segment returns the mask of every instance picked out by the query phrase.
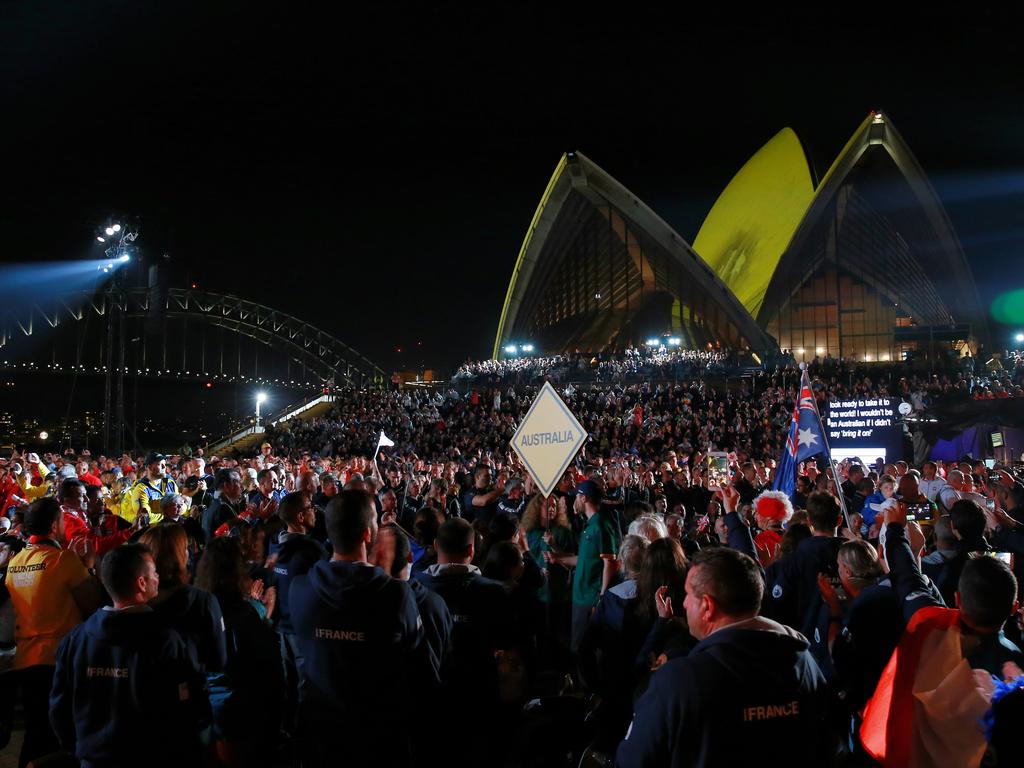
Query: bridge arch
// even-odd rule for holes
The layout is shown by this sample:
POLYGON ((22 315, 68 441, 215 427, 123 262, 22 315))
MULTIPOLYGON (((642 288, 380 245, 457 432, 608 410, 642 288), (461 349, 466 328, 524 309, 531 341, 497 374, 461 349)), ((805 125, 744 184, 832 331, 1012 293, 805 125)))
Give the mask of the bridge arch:
POLYGON ((325 383, 363 387, 383 381, 385 372, 361 353, 325 331, 279 310, 234 296, 193 289, 169 288, 163 296, 146 288, 112 287, 100 292, 80 292, 20 307, 9 307, 0 319, 0 348, 19 335, 32 336, 42 323, 51 328, 82 321, 92 316, 107 318, 113 311, 125 318, 194 321, 226 330, 282 353, 325 383))

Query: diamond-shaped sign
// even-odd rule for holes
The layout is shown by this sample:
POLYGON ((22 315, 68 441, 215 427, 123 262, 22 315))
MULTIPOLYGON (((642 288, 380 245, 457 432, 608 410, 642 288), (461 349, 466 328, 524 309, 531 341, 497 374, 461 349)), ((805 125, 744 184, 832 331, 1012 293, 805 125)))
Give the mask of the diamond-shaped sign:
POLYGON ((521 459, 544 496, 549 496, 561 478, 565 470, 587 438, 587 433, 549 382, 545 382, 512 438, 511 445, 521 459))

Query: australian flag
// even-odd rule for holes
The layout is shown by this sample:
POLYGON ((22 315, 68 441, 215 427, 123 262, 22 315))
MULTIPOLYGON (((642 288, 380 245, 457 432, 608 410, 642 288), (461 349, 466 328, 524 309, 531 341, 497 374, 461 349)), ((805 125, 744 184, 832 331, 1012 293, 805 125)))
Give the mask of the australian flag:
POLYGON ((795 490, 796 469, 799 463, 822 453, 828 454, 823 428, 814 398, 806 368, 802 373, 798 401, 773 484, 773 489, 784 493, 791 497, 795 490))

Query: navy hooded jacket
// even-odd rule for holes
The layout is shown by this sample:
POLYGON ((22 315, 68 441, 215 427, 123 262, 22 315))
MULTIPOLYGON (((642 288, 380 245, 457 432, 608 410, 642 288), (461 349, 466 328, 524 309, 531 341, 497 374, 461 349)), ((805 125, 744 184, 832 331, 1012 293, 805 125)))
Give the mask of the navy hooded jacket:
POLYGON ((218 602, 212 594, 189 585, 181 585, 162 592, 149 604, 167 626, 178 631, 194 651, 204 673, 208 673, 222 670, 227 662, 227 654, 224 622, 218 602))
POLYGON ((271 549, 272 554, 276 554, 276 560, 273 571, 277 579, 277 616, 279 632, 291 635, 294 631, 291 621, 291 615, 289 589, 294 578, 305 574, 318 562, 327 560, 328 554, 321 543, 306 535, 283 531, 271 549))
POLYGON ((834 578, 838 577, 838 551, 844 542, 841 538, 826 536, 813 536, 800 542, 793 552, 780 560, 777 568, 771 567, 766 575, 766 597, 763 608, 765 615, 772 619, 792 626, 806 637, 812 637, 818 624, 822 602, 817 580, 818 574, 823 573, 834 578))
POLYGON ((53 686, 50 695, 50 721, 62 745, 86 766, 129 765, 142 762, 153 765, 183 765, 201 762, 200 727, 203 691, 196 687, 198 664, 182 637, 168 627, 148 606, 123 611, 99 610, 65 637, 57 653, 53 686))
POLYGON ((442 681, 447 694, 456 700, 468 695, 487 705, 498 698, 498 682, 495 652, 500 649, 508 649, 512 644, 513 629, 512 624, 513 613, 510 599, 502 583, 483 577, 474 566, 454 565, 435 565, 413 576, 422 584, 442 598, 450 611, 454 624, 451 637, 451 650, 442 666, 442 681))
POLYGON ((637 701, 635 718, 616 755, 616 766, 634 768, 658 765, 679 768, 695 766, 784 765, 803 766, 826 764, 822 752, 828 730, 824 724, 827 691, 823 676, 808 650, 807 640, 794 630, 760 616, 718 630, 697 644, 688 656, 670 661, 653 674, 647 692, 637 701))
POLYGON ((309 716, 336 726, 340 722, 364 730, 383 721, 382 714, 392 710, 411 693, 410 669, 417 661, 415 653, 423 635, 422 624, 412 591, 406 583, 391 578, 375 565, 337 561, 315 563, 308 573, 294 578, 289 589, 289 601, 295 636, 304 657, 305 697, 309 716))

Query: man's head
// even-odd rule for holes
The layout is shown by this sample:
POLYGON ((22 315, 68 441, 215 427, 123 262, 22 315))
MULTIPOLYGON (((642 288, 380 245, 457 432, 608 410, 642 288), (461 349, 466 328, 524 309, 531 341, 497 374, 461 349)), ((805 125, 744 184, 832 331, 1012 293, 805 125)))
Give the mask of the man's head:
POLYGON ((910 473, 906 473, 898 477, 897 486, 897 491, 902 500, 908 503, 915 503, 920 497, 919 481, 915 474, 910 473))
POLYGON ((704 549, 696 555, 686 578, 686 595, 684 606, 690 631, 696 639, 701 640, 719 628, 756 616, 759 610, 763 592, 763 580, 757 563, 747 555, 725 547, 704 549))
POLYGON ((848 469, 847 474, 848 479, 855 484, 859 483, 860 481, 864 479, 864 468, 859 464, 851 464, 848 469))
POLYGON ((964 623, 979 632, 988 633, 998 632, 1008 617, 1017 609, 1017 581, 1008 565, 998 558, 986 556, 977 556, 966 561, 959 581, 956 599, 964 623))
POLYGON ((474 472, 474 484, 477 489, 486 489, 491 483, 491 471, 489 467, 485 465, 479 465, 474 472))
POLYGON ((242 494, 241 476, 237 468, 222 468, 217 471, 215 481, 215 485, 222 495, 231 500, 237 500, 242 494))
POLYGON ((87 508, 87 494, 85 486, 81 481, 74 479, 68 479, 61 482, 58 493, 61 502, 66 508, 84 512, 87 508))
POLYGON ((145 604, 158 595, 159 579, 152 554, 144 544, 134 543, 120 546, 110 551, 103 559, 100 570, 101 581, 113 600, 115 607, 119 608, 145 604))
POLYGON ((588 518, 599 510, 601 501, 603 495, 599 486, 593 481, 587 480, 582 482, 577 486, 576 491, 575 511, 579 514, 585 514, 588 518))
POLYGON ((962 499, 955 502, 951 507, 949 516, 952 530, 955 536, 962 541, 970 543, 975 543, 982 539, 986 523, 984 512, 978 504, 971 499, 962 499))
POLYGON ((834 535, 841 520, 841 509, 836 498, 827 492, 817 491, 808 496, 806 506, 809 522, 814 533, 820 535, 834 535))
POLYGON ((300 492, 293 492, 285 495, 281 500, 277 509, 277 514, 292 532, 303 532, 312 529, 316 524, 315 510, 311 500, 304 494, 300 492))
POLYGON ((320 483, 323 494, 329 498, 335 496, 339 490, 337 478, 331 473, 325 473, 320 476, 320 483))
POLYGON ((347 555, 356 555, 370 550, 377 532, 376 513, 372 498, 367 492, 358 490, 345 490, 331 499, 325 510, 325 520, 328 535, 336 554, 347 555))
POLYGON ((963 490, 964 482, 964 473, 958 469, 948 471, 947 476, 947 484, 955 490, 959 491, 963 490))
POLYGON ((393 490, 389 488, 382 492, 379 496, 381 503, 381 509, 382 513, 393 511, 397 509, 397 497, 393 490))
POLYGON ((937 466, 935 462, 931 461, 926 461, 922 466, 923 476, 925 480, 932 480, 936 478, 937 472, 937 466))
POLYGON ((435 548, 438 553, 438 563, 444 563, 468 564, 472 561, 475 551, 475 531, 468 521, 460 518, 452 518, 447 520, 439 527, 435 543, 435 548))
POLYGON ((265 497, 270 497, 274 490, 275 482, 275 473, 270 469, 266 468, 258 471, 256 481, 261 494, 265 497))
POLYGON ((28 535, 52 539, 62 543, 64 536, 64 518, 62 509, 57 500, 51 497, 45 497, 30 504, 24 513, 23 524, 23 529, 28 535))
POLYGON ((150 479, 158 480, 164 477, 166 466, 166 456, 152 450, 147 456, 145 460, 146 471, 150 479))
POLYGON ((506 484, 506 494, 510 501, 518 501, 522 499, 524 492, 523 482, 518 478, 514 478, 506 484))

